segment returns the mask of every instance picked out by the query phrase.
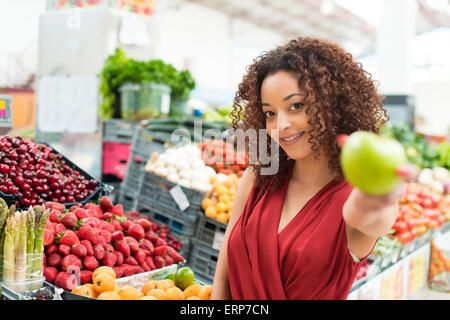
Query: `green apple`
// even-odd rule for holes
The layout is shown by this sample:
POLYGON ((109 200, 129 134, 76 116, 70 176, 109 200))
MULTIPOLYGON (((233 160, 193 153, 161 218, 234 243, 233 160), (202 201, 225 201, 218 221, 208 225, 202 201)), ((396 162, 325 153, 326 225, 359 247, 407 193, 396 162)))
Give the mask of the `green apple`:
POLYGON ((401 178, 396 174, 396 170, 399 166, 407 163, 407 159, 405 151, 403 147, 399 142, 392 138, 382 137, 370 132, 358 131, 350 135, 343 146, 341 153, 341 166, 345 177, 349 183, 367 194, 378 195, 388 194, 401 182, 401 178))

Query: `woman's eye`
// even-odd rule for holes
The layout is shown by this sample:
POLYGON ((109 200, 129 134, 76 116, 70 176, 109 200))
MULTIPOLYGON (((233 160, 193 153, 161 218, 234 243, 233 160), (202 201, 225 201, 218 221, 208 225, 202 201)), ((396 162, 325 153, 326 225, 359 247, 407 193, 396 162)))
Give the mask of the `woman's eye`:
POLYGON ((267 111, 265 112, 264 113, 266 118, 269 118, 275 115, 275 113, 271 111, 267 111))
POLYGON ((303 103, 298 103, 291 105, 289 109, 291 111, 293 111, 301 109, 304 105, 303 103))

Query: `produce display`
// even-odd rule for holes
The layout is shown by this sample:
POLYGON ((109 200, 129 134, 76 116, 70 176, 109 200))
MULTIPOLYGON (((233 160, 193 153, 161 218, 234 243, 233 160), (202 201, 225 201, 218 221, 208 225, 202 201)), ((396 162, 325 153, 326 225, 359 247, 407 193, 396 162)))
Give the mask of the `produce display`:
POLYGON ((72 169, 63 158, 61 154, 54 153, 51 147, 41 144, 35 143, 30 140, 17 136, 15 137, 5 136, 0 137, 0 191, 4 194, 18 195, 20 202, 16 201, 15 206, 19 207, 23 204, 24 207, 40 205, 47 201, 52 201, 64 203, 71 203, 83 201, 93 192, 97 189, 98 185, 97 181, 93 179, 89 180, 80 174, 80 172, 72 169))
POLYGON ((206 141, 201 144, 202 156, 203 161, 209 166, 211 166, 218 173, 227 174, 234 173, 241 177, 245 169, 247 168, 249 160, 247 154, 244 152, 239 152, 235 151, 234 146, 227 142, 220 140, 212 140, 210 141, 206 141))
POLYGON ((450 172, 446 168, 438 167, 432 168, 434 169, 426 168, 422 169, 418 178, 418 182, 423 185, 428 187, 439 193, 444 194, 450 193, 450 172))
POLYGON ((450 293, 450 233, 449 232, 439 235, 436 239, 431 241, 431 254, 429 275, 429 279, 428 279, 430 287, 437 290, 450 293))
POLYGON ((183 267, 178 269, 176 273, 168 275, 165 280, 149 280, 140 288, 127 285, 120 287, 115 284, 116 276, 114 270, 109 267, 103 267, 96 268, 92 274, 92 283, 80 285, 73 288, 71 292, 85 297, 103 300, 210 300, 212 286, 194 282, 194 273, 189 267, 183 267))
POLYGON ((27 211, 16 211, 15 206, 8 207, 5 201, 0 198, 0 262, 1 280, 17 292, 29 291, 37 289, 42 285, 43 279, 43 246, 44 231, 50 211, 43 206, 30 207, 27 211))
POLYGON ((157 226, 147 218, 139 218, 138 213, 132 212, 125 216, 121 204, 113 205, 109 197, 105 196, 100 201, 99 205, 88 203, 83 206, 76 205, 67 210, 62 204, 51 202, 45 204, 50 210, 49 220, 46 226, 47 233, 44 238, 45 251, 44 272, 47 281, 67 290, 71 291, 76 283, 75 276, 72 272, 79 272, 81 284, 91 283, 92 274, 99 266, 107 266, 112 268, 118 278, 157 269, 186 260, 178 252, 181 248, 181 243, 176 243, 174 237, 169 238, 176 247, 171 246, 158 235, 168 239, 167 229, 157 226), (159 235, 154 231, 159 230, 159 235))
POLYGON ((209 109, 204 112, 202 116, 203 119, 207 121, 215 121, 224 122, 228 124, 231 124, 232 118, 231 120, 230 114, 234 107, 230 106, 226 106, 228 107, 220 107, 216 109, 209 109))

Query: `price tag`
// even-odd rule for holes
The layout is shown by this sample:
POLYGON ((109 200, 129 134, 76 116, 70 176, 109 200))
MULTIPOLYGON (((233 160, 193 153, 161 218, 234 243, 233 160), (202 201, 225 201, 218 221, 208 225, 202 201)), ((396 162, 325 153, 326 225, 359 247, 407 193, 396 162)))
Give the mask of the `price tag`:
POLYGON ((216 231, 214 235, 214 238, 213 242, 212 247, 217 250, 220 250, 224 237, 225 233, 221 231, 216 231))
POLYGON ((177 204, 181 211, 183 211, 189 207, 191 205, 190 204, 185 194, 182 189, 179 185, 178 185, 174 187, 169 191, 173 198, 177 204))
POLYGON ((161 100, 161 113, 164 114, 169 114, 170 110, 170 95, 166 94, 163 94, 161 100))

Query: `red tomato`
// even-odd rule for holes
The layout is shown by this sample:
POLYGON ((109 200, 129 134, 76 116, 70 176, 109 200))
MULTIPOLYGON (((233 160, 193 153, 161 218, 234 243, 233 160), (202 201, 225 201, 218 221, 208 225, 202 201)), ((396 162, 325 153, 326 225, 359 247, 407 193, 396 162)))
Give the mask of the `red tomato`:
POLYGON ((402 233, 408 230, 408 225, 403 221, 398 221, 394 223, 393 227, 396 231, 396 233, 402 233))
POLYGON ((398 239, 403 243, 401 244, 404 244, 412 240, 412 238, 410 232, 406 231, 406 232, 396 235, 398 239))
POLYGON ((407 202, 416 203, 418 199, 418 197, 414 194, 408 193, 410 194, 407 194, 405 198, 407 202))
POLYGON ((433 203, 431 199, 427 197, 428 198, 423 199, 422 203, 421 204, 423 208, 433 208, 433 203))
POLYGON ((244 172, 244 170, 241 170, 237 172, 238 177, 242 177, 244 172))
POLYGON ((415 227, 411 229, 410 232, 411 236, 411 240, 415 239, 416 237, 417 239, 418 233, 418 227, 415 227))
POLYGON ((224 167, 225 167, 223 163, 217 163, 216 165, 216 169, 219 171, 224 169, 224 167))
POLYGON ((441 226, 446 222, 444 221, 446 221, 444 217, 445 216, 440 215, 437 219, 437 221, 440 227, 441 226))

